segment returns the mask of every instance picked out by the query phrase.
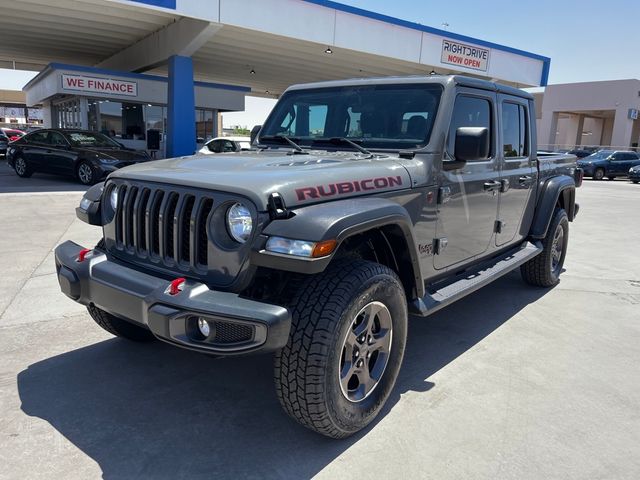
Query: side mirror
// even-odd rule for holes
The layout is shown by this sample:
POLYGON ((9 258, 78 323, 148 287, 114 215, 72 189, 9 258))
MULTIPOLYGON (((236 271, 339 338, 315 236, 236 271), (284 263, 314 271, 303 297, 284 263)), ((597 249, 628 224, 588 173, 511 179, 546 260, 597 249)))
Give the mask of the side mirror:
POLYGON ((257 125, 253 127, 250 133, 250 138, 251 144, 253 144, 255 139, 260 131, 262 127, 262 125, 257 125))
POLYGON ((489 130, 484 127, 459 127, 456 132, 454 155, 455 159, 460 162, 488 160, 490 153, 490 139, 489 130))

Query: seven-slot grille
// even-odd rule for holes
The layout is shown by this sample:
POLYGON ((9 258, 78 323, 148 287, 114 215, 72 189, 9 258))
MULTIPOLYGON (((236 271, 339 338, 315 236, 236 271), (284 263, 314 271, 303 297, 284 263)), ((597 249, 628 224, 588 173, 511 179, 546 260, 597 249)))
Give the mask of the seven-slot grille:
POLYGON ((212 198, 205 195, 197 195, 175 191, 165 187, 122 184, 118 186, 118 203, 114 218, 116 248, 144 259, 158 260, 166 266, 179 266, 191 270, 206 270, 208 263, 208 242, 207 225, 214 203, 212 198))

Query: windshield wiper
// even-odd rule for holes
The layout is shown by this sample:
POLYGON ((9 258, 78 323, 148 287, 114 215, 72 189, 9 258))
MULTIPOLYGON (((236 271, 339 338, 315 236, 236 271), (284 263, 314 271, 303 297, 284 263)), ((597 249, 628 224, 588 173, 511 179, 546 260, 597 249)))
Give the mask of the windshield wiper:
POLYGON ((298 154, 308 154, 308 152, 304 151, 301 146, 294 142, 290 137, 283 135, 272 135, 268 136, 264 136, 260 137, 260 140, 283 140, 285 141, 294 148, 294 152, 298 154))
POLYGON ((362 153, 371 156, 375 156, 372 152, 366 149, 353 141, 343 137, 333 137, 326 139, 314 139, 314 142, 320 142, 335 143, 333 144, 340 143, 347 144, 362 153))

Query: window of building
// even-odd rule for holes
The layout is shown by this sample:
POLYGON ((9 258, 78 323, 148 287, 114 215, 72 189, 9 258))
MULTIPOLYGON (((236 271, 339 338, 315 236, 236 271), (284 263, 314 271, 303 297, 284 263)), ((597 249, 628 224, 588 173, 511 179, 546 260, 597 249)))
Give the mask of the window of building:
MULTIPOLYGON (((463 127, 483 127, 488 129, 492 138, 491 104, 488 99, 463 95, 459 95, 456 99, 453 116, 450 127, 448 142, 448 151, 453 154, 457 129, 463 127)), ((491 155, 493 155, 493 141, 492 144, 491 155)))
POLYGON ((197 143, 204 143, 217 135, 214 129, 215 124, 214 119, 214 112, 211 110, 196 109, 195 114, 196 131, 197 143))

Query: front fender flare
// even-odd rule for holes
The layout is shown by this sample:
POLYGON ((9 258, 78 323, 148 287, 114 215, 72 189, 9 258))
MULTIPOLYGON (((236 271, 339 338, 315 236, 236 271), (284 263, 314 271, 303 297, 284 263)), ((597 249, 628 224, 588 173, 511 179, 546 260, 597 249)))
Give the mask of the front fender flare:
POLYGON ((277 269, 310 274, 322 272, 328 265, 342 242, 351 236, 381 227, 393 225, 401 230, 408 248, 412 266, 416 293, 420 296, 424 295, 424 287, 413 232, 413 223, 406 209, 397 203, 387 199, 378 197, 349 199, 308 206, 295 210, 295 214, 292 218, 272 221, 264 230, 252 250, 251 264, 277 269), (315 259, 311 259, 267 252, 263 248, 269 235, 316 242, 334 239, 338 241, 338 247, 330 256, 315 259))

